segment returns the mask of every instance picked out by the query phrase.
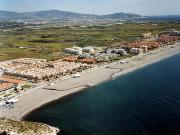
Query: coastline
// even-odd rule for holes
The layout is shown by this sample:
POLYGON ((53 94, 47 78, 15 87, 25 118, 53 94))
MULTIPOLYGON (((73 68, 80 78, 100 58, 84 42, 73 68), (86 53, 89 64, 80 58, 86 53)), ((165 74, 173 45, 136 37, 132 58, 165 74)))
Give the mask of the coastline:
MULTIPOLYGON (((18 120, 21 121, 26 121, 26 120, 29 116, 30 114, 40 109, 48 107, 52 105, 53 104, 55 104, 61 102, 66 101, 70 99, 72 98, 70 97, 73 97, 82 93, 83 92, 85 92, 89 89, 87 88, 83 88, 85 89, 80 89, 80 90, 74 93, 66 95, 56 100, 51 101, 40 106, 34 109, 23 116, 22 115, 21 119, 18 120)), ((90 86, 89 88, 91 88, 90 86)))
POLYGON ((17 120, 21 120, 33 111, 45 105, 49 104, 67 96, 71 95, 78 92, 83 91, 88 88, 96 85, 105 81, 107 81, 131 72, 162 60, 177 54, 180 53, 180 43, 177 43, 175 48, 171 48, 169 45, 168 48, 164 48, 159 50, 155 50, 153 54, 142 55, 133 57, 134 58, 127 59, 128 63, 124 64, 118 63, 119 62, 112 63, 108 65, 93 71, 82 74, 80 78, 70 78, 65 80, 59 81, 52 86, 46 86, 19 97, 19 101, 15 106, 15 108, 9 109, 0 109, 0 117, 3 117, 12 119, 17 120))

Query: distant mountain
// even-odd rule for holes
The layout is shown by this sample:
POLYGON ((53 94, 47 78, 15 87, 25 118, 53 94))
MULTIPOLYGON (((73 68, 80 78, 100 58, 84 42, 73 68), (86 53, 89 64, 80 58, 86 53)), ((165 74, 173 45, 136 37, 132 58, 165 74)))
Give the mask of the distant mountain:
POLYGON ((1 11, 0 9, 0 20, 3 20, 17 17, 19 16, 19 14, 15 12, 5 11, 1 11))
POLYGON ((154 21, 180 21, 180 15, 164 15, 162 16, 151 16, 147 17, 147 20, 154 21))
POLYGON ((120 12, 122 13, 116 13, 107 15, 103 15, 101 16, 102 18, 106 19, 110 18, 108 19, 125 19, 138 18, 142 18, 143 16, 136 14, 128 13, 124 13, 120 12))
POLYGON ((127 19, 142 18, 142 16, 137 14, 125 13, 117 13, 105 15, 101 15, 83 14, 77 13, 64 11, 54 10, 46 10, 46 11, 28 12, 19 13, 15 12, 5 11, 0 11, 0 20, 53 20, 57 19, 62 20, 72 20, 76 19, 91 20, 101 20, 105 19, 120 20, 127 19))

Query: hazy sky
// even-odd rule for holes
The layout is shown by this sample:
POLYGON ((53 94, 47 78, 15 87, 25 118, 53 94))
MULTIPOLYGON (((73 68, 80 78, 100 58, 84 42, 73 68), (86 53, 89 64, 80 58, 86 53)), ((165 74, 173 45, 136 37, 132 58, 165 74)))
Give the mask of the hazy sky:
POLYGON ((22 12, 23 11, 34 11, 43 10, 56 9, 60 10, 78 12, 82 13, 99 14, 105 14, 117 12, 122 12, 137 13, 143 15, 180 15, 180 0, 0 0, 0 10, 6 10, 22 12))

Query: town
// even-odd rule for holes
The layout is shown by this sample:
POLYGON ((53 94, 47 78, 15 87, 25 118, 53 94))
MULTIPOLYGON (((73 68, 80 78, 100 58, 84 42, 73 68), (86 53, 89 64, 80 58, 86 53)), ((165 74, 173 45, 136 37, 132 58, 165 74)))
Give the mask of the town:
POLYGON ((180 32, 174 29, 169 29, 164 31, 159 35, 153 35, 150 33, 145 33, 141 34, 137 40, 130 42, 122 42, 114 46, 108 47, 99 47, 93 46, 81 47, 75 46, 70 48, 66 48, 62 51, 67 55, 64 58, 52 61, 47 61, 46 59, 28 58, 22 58, 5 61, 0 62, 0 105, 3 109, 3 107, 14 107, 11 105, 18 101, 17 96, 22 94, 36 87, 40 86, 49 85, 53 85, 53 82, 66 77, 71 77, 75 78, 80 77, 81 73, 89 69, 97 68, 109 63, 111 63, 119 60, 123 65, 126 58, 130 58, 137 55, 141 55, 147 53, 153 53, 154 49, 164 48, 169 45, 173 48, 173 44, 180 41, 180 32))

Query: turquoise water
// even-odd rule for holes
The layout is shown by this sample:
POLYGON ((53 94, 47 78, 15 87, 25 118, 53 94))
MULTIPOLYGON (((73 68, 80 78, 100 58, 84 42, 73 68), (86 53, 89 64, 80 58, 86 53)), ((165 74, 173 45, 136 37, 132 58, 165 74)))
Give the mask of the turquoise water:
POLYGON ((60 128, 64 131, 61 133, 64 135, 180 135, 180 54, 149 66, 118 78, 104 83, 80 93, 65 98, 55 103, 40 109, 34 112, 27 117, 26 120, 46 123, 60 128))

